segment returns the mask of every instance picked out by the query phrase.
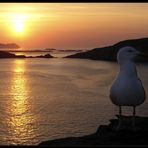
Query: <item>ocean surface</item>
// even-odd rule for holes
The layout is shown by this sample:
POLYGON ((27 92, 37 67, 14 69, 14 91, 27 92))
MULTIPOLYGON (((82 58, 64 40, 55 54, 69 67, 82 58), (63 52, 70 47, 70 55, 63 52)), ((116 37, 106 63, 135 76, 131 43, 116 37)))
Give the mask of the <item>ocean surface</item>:
MULTIPOLYGON (((118 67, 117 63, 79 59, 74 59, 54 58, 52 59, 0 59, 0 145, 20 144, 21 145, 36 145, 43 141, 67 137, 87 135, 95 132, 100 124, 108 124, 110 119, 115 118, 119 108, 112 104, 109 97, 109 89, 118 72, 118 67)), ((147 75, 148 71, 148 64, 137 64, 137 68, 140 79, 141 78, 147 94, 148 92, 148 79, 147 75)), ((137 108, 137 116, 148 116, 148 102, 146 98, 146 102, 137 108)), ((128 107, 124 107, 122 112, 126 115, 132 115, 132 108, 128 107)))

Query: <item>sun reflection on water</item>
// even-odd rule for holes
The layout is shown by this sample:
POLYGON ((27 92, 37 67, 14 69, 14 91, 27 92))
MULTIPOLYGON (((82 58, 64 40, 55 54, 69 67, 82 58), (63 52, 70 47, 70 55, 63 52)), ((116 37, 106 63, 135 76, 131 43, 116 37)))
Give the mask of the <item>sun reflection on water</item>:
POLYGON ((28 102, 27 85, 25 74, 24 75, 25 69, 25 60, 21 60, 17 59, 14 62, 14 68, 13 66, 14 72, 12 78, 11 90, 10 91, 12 97, 11 98, 9 110, 11 117, 8 123, 10 132, 11 135, 12 133, 12 140, 14 144, 19 144, 25 142, 25 138, 27 138, 32 130, 32 128, 30 124, 31 120, 31 118, 28 112, 29 108, 28 102))
POLYGON ((20 73, 20 72, 24 72, 25 70, 25 61, 23 60, 15 60, 14 63, 14 71, 20 73))

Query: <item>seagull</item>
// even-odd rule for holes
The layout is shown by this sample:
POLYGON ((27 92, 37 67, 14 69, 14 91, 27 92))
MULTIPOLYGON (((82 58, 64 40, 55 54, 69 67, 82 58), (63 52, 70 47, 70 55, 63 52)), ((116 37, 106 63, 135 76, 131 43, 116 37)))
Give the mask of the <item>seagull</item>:
POLYGON ((135 123, 136 107, 144 102, 146 97, 144 88, 142 84, 142 82, 139 78, 137 74, 136 66, 134 62, 134 59, 138 56, 142 55, 142 53, 141 53, 134 48, 129 46, 125 46, 127 47, 123 47, 118 51, 117 56, 117 60, 120 67, 120 68, 119 72, 110 89, 110 98, 113 104, 117 105, 119 108, 119 120, 117 128, 117 130, 120 130, 121 124, 122 109, 120 108, 123 106, 129 106, 133 107, 133 118, 132 125, 134 130, 136 130, 135 123))

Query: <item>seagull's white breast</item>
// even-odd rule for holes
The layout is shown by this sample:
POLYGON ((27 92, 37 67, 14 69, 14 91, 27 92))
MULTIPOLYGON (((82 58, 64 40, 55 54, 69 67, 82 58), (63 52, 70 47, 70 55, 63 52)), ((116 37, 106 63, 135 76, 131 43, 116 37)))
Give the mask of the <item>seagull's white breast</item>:
POLYGON ((145 99, 145 92, 141 82, 137 75, 136 69, 132 63, 126 63, 128 64, 120 68, 120 71, 116 79, 111 87, 110 92, 110 96, 111 100, 115 105, 126 106, 135 106, 139 105, 143 103, 145 99))

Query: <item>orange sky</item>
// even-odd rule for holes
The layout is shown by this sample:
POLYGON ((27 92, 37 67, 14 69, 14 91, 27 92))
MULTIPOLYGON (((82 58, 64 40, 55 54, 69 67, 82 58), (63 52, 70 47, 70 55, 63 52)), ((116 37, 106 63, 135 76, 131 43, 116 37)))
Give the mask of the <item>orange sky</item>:
POLYGON ((70 49, 88 49, 110 45, 122 40, 137 38, 148 37, 148 3, 0 3, 0 43, 8 43, 13 42, 19 44, 22 48, 29 49, 34 49, 36 48, 41 49, 45 48, 70 49))

